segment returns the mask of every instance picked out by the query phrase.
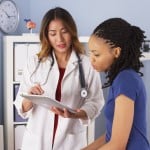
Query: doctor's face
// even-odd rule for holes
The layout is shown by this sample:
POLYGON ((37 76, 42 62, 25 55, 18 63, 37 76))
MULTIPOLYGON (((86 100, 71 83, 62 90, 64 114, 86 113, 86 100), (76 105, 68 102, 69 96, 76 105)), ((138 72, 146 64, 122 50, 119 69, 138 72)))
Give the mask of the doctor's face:
POLYGON ((97 37, 93 35, 92 35, 89 40, 88 44, 90 52, 90 60, 93 67, 93 68, 99 72, 107 71, 111 66, 114 61, 116 56, 115 55, 115 51, 114 49, 116 48, 111 48, 111 46, 107 43, 105 42, 107 41, 102 38, 97 37))
POLYGON ((64 25, 62 21, 60 19, 56 19, 52 21, 51 21, 48 27, 48 35, 49 41, 55 52, 60 53, 65 53, 71 50, 71 35, 67 29, 64 25))

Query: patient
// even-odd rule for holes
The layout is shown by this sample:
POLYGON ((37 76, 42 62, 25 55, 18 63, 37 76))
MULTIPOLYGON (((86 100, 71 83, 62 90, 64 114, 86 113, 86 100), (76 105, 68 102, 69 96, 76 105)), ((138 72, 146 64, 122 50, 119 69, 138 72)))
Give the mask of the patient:
POLYGON ((126 21, 120 18, 112 18, 103 22, 95 28, 89 40, 90 57, 91 63, 95 70, 99 72, 105 72, 107 81, 102 87, 109 87, 109 92, 105 107, 106 127, 106 134, 102 136, 95 141, 91 144, 83 149, 81 150, 150 150, 150 146, 146 134, 146 107, 147 101, 146 97, 145 86, 141 78, 142 74, 139 69, 144 66, 140 60, 141 54, 140 49, 145 38, 144 33, 139 27, 132 25, 126 21))

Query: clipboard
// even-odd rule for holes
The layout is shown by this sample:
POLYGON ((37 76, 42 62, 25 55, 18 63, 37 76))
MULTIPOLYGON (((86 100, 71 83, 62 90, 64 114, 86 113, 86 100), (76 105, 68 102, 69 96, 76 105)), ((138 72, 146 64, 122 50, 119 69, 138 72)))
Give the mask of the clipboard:
POLYGON ((23 93, 22 92, 21 96, 31 101, 32 101, 32 103, 42 106, 48 109, 50 109, 50 107, 55 106, 53 107, 57 107, 61 109, 65 108, 72 113, 76 113, 77 112, 73 109, 65 105, 58 101, 46 96, 38 95, 31 95, 23 93))

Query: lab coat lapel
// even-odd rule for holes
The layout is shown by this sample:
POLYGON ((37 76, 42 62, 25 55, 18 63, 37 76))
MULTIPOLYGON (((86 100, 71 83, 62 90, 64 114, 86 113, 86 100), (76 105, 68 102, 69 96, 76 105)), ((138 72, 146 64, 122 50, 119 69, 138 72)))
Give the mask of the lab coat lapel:
POLYGON ((73 50, 71 54, 70 58, 68 62, 64 76, 65 79, 78 65, 78 61, 75 51, 73 50))
MULTIPOLYGON (((52 77, 49 77, 54 79, 52 80, 51 81, 53 86, 53 90, 55 90, 51 93, 54 93, 53 97, 54 96, 55 97, 55 93, 57 86, 59 78, 59 70, 56 58, 54 52, 53 53, 54 63, 52 67, 52 69, 50 73, 50 76, 52 77)), ((52 59, 50 56, 50 63, 52 63, 52 59)))
MULTIPOLYGON (((70 58, 67 64, 64 76, 65 79, 78 65, 78 59, 74 50, 72 50, 70 58)), ((54 60, 54 64, 53 69, 54 67, 57 71, 56 73, 55 71, 57 79, 59 76, 58 66, 56 58, 54 52, 53 54, 54 60)))

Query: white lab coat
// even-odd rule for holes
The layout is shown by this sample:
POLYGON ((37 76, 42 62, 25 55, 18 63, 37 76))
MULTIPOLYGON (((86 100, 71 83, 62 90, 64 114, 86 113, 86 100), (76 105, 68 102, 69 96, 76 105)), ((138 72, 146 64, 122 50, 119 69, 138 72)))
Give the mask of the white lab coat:
MULTIPOLYGON (((83 147, 87 145, 86 125, 98 116, 104 104, 104 101, 101 87, 100 74, 93 70, 92 66, 90 64, 88 56, 81 55, 82 63, 85 79, 87 85, 88 91, 88 97, 85 99, 81 98, 80 93, 81 88, 80 86, 79 75, 78 60, 74 51, 73 51, 68 62, 62 82, 61 102, 66 105, 74 109, 79 108, 85 110, 88 116, 88 120, 75 119, 71 119, 59 117, 57 129, 55 136, 54 147, 53 145, 53 150, 79 150, 83 147)), ((28 91, 33 84, 30 79, 30 77, 38 63, 38 59, 35 55, 34 58, 30 59, 27 64, 24 70, 24 74, 22 82, 16 99, 14 103, 20 115, 25 118, 29 117, 29 118, 24 136, 22 146, 22 150, 52 150, 53 127, 54 125, 54 113, 47 109, 43 107, 35 105, 33 107, 29 112, 22 113, 22 102, 23 98, 20 95, 20 93, 28 91)), ((54 55, 54 64, 51 70, 46 84, 41 87, 45 90, 44 95, 55 99, 55 94, 59 77, 59 73, 58 66, 54 55)), ((41 63, 39 67, 33 76, 32 80, 38 81, 39 82, 43 82, 48 74, 48 71, 51 64, 51 58, 49 57, 45 62, 41 63)))

